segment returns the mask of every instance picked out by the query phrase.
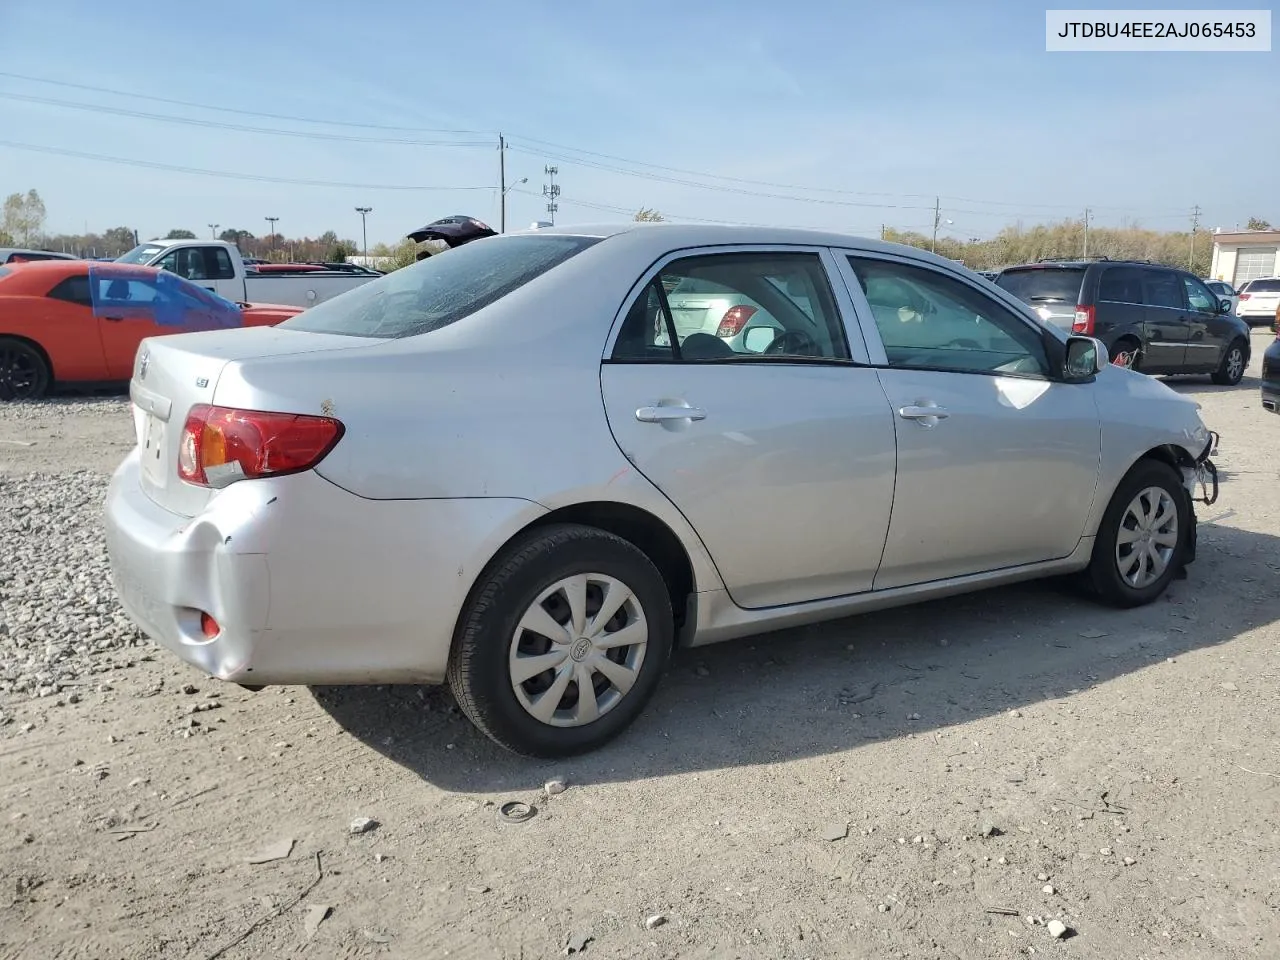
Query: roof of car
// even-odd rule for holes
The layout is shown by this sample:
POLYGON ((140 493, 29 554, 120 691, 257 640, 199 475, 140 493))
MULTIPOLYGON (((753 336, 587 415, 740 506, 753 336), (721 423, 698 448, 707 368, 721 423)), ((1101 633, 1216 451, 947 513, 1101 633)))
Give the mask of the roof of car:
POLYGON ((910 255, 925 261, 955 269, 961 266, 955 261, 929 252, 920 248, 837 232, 786 227, 754 226, 731 224, 691 224, 636 222, 614 222, 587 224, 561 225, 509 232, 502 236, 529 236, 547 234, 609 238, 624 238, 631 242, 672 248, 740 244, 758 244, 835 246, 867 251, 910 255))
POLYGON ((79 259, 74 255, 56 251, 42 250, 32 248, 0 247, 0 258, 5 258, 13 254, 22 254, 37 255, 48 258, 74 260, 79 259))

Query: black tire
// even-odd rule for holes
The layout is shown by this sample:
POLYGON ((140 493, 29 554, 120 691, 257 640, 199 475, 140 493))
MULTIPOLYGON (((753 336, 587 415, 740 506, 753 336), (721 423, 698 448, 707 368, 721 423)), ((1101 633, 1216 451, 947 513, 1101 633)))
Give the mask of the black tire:
POLYGON ((1137 339, 1130 337, 1123 337, 1116 342, 1110 353, 1113 358, 1125 353, 1132 356, 1131 362, 1125 365, 1131 370, 1140 371, 1140 361, 1142 345, 1137 339))
POLYGON ((39 399, 46 394, 51 384, 52 378, 49 366, 41 352, 25 341, 8 337, 0 337, 0 401, 25 400, 39 399))
MULTIPOLYGON (((674 642, 674 622, 671 600, 662 575, 649 558, 629 541, 596 528, 571 523, 537 528, 516 541, 488 566, 458 620, 447 678, 461 709, 477 728, 500 745, 522 755, 545 758, 565 757, 593 750, 619 735, 642 711, 654 691, 669 660, 674 642), (508 666, 519 623, 541 594, 562 579, 582 574, 600 574, 620 580, 631 592, 648 626, 647 640, 633 685, 594 721, 577 726, 555 726, 535 718, 518 699, 508 666)), ((545 673, 526 682, 538 682, 545 673)), ((574 679, 567 690, 577 689, 574 679)))
POLYGON ((1237 339, 1230 344, 1224 353, 1218 369, 1211 376, 1213 383, 1220 385, 1233 386, 1238 384, 1242 380, 1245 368, 1246 345, 1243 340, 1237 339))
POLYGON ((1144 460, 1135 465, 1118 486, 1104 515, 1096 537, 1090 564, 1085 573, 1085 579, 1095 595, 1108 604, 1122 608, 1128 608, 1149 604, 1163 594, 1170 582, 1178 576, 1184 565, 1187 547, 1187 538, 1192 520, 1190 503, 1178 471, 1163 462, 1144 460), (1157 488, 1166 492, 1173 502, 1177 519, 1176 543, 1163 573, 1151 583, 1138 588, 1130 584, 1121 576, 1117 542, 1130 504, 1147 488, 1157 488))

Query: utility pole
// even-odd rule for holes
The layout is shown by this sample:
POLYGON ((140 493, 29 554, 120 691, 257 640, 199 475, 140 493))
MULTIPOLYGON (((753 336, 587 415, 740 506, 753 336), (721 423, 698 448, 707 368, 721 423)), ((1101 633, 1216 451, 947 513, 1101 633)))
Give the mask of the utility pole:
POLYGON ((506 196, 507 192, 505 178, 505 139, 500 132, 498 138, 500 186, 500 228, 499 233, 505 233, 506 219, 506 196))
POLYGON ((1201 209, 1198 204, 1194 206, 1192 214, 1192 224, 1188 265, 1189 272, 1194 272, 1195 236, 1201 214, 1201 209))
POLYGON ((931 246, 931 252, 936 252, 936 248, 937 234, 940 222, 940 197, 935 197, 935 206, 933 228, 933 234, 931 246))
POLYGON ((275 225, 280 218, 268 216, 263 218, 271 224, 270 248, 273 253, 275 251, 276 241, 276 232, 275 225))
POLYGON ((1086 207, 1084 211, 1084 216, 1083 225, 1084 229, 1083 236, 1083 250, 1082 257, 1087 259, 1088 255, 1089 224, 1090 214, 1090 209, 1086 207))
POLYGON ((208 224, 211 231, 211 239, 216 239, 217 235, 216 231, 219 225, 221 224, 212 223, 208 224))
POLYGON ((359 206, 354 209, 360 214, 362 222, 362 250, 364 261, 364 266, 369 267, 368 258, 367 235, 366 219, 367 215, 372 211, 372 207, 361 207, 359 206))
POLYGON ((549 183, 543 188, 543 194, 547 199, 546 208, 550 222, 554 227, 555 215, 558 210, 558 204, 557 200, 560 194, 560 186, 554 183, 554 179, 558 172, 558 167, 552 166, 545 166, 544 173, 549 177, 549 183))

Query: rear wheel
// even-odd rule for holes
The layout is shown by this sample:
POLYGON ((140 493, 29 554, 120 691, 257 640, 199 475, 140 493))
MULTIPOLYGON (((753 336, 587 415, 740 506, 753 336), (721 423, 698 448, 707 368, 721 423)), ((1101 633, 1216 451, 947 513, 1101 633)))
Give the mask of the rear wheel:
POLYGON ((45 395, 51 383, 51 371, 41 352, 25 341, 0 337, 0 400, 26 400, 37 399, 45 395))
POLYGON ((1243 377, 1246 364, 1245 353, 1245 346, 1243 341, 1237 340, 1232 342, 1224 354, 1218 369, 1212 375, 1212 380, 1215 384, 1233 386, 1239 383, 1243 377))
POLYGON ((658 683, 673 646, 674 626, 671 602, 663 578, 650 559, 630 542, 594 527, 567 524, 536 529, 510 547, 485 573, 482 587, 474 592, 460 620, 449 665, 449 681, 462 710, 484 734, 514 752, 537 757, 562 757, 595 749, 619 734, 639 715, 658 683))
POLYGON ((1086 571, 1087 578, 1097 595, 1114 606, 1132 607, 1150 603, 1162 594, 1181 568, 1186 554, 1186 538, 1191 525, 1190 505, 1177 470, 1164 463, 1155 461, 1142 461, 1133 468, 1118 487, 1104 516, 1096 537, 1091 562, 1086 571))

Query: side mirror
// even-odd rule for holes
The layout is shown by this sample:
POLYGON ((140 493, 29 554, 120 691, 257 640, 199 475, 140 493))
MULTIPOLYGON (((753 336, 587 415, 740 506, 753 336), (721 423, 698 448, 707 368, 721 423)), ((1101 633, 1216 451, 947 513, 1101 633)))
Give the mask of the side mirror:
POLYGON ((743 337, 743 345, 748 352, 763 353, 776 338, 777 332, 772 326, 756 326, 748 328, 743 337))
POLYGON ((1104 344, 1095 338, 1083 336, 1070 336, 1066 343, 1064 374, 1067 381, 1077 381, 1090 379, 1105 368, 1109 360, 1108 352, 1104 344))
POLYGON ((1230 314, 1232 306, 1231 300, 1227 298, 1223 298, 1219 300, 1218 307, 1218 314, 1230 314))

